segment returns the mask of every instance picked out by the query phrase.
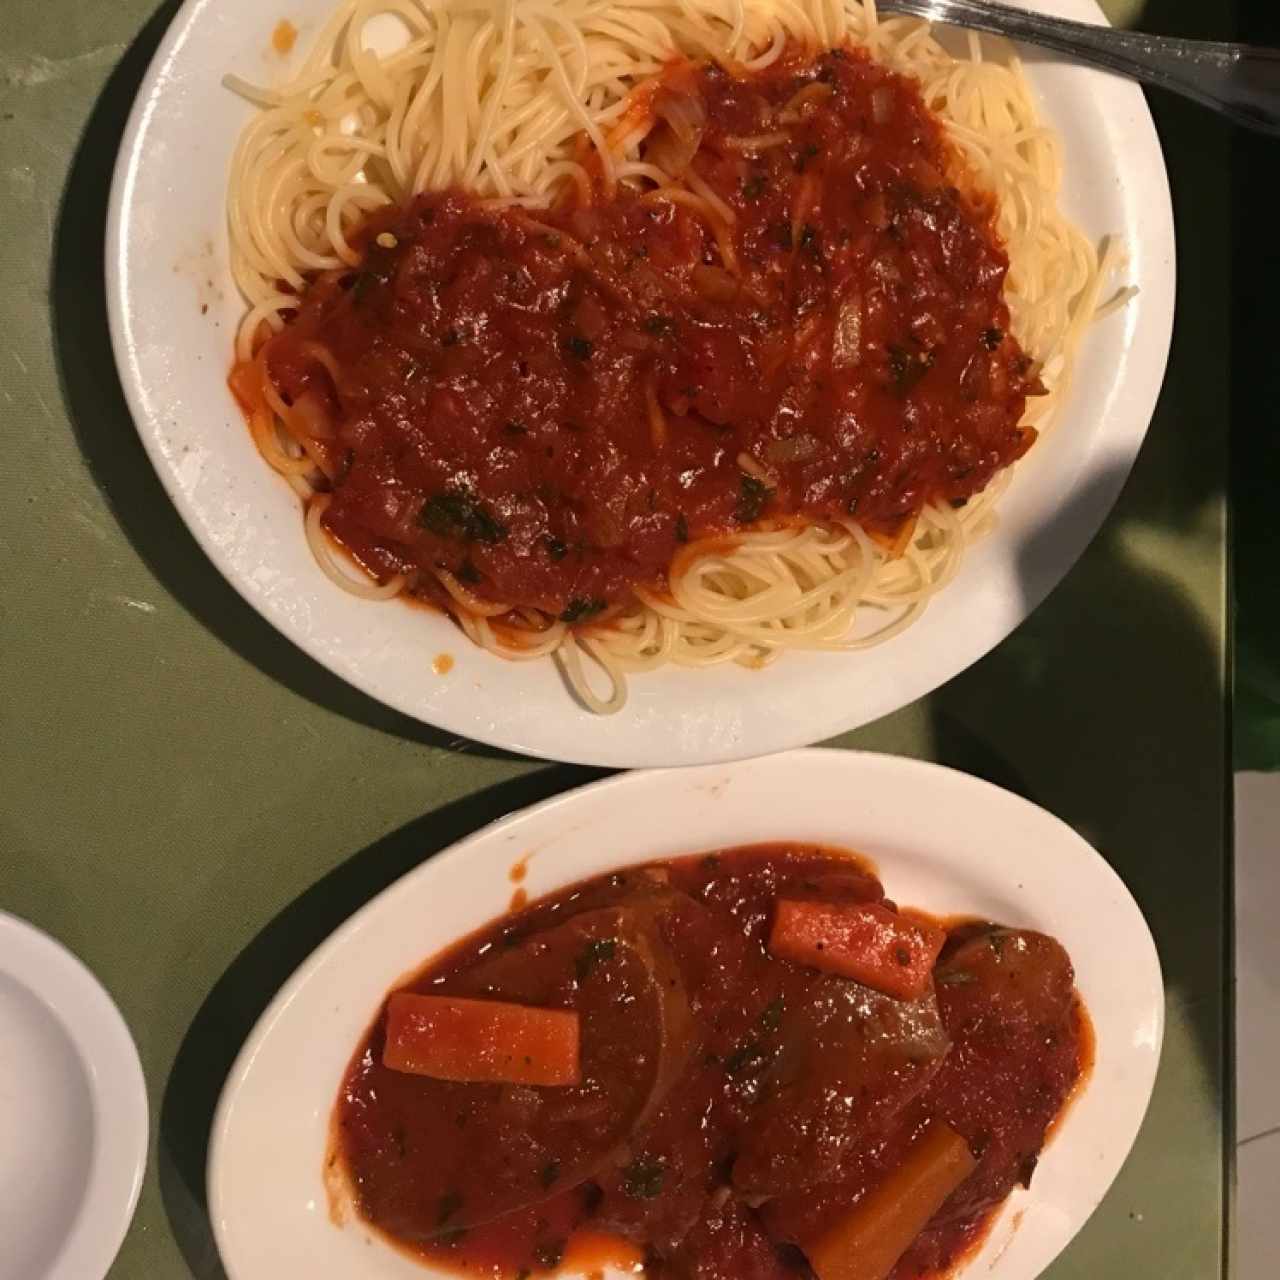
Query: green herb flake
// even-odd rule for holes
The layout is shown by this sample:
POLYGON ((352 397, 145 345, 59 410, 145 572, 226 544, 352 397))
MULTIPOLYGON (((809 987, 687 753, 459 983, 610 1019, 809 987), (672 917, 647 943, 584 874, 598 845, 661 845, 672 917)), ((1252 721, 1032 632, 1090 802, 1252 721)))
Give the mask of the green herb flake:
POLYGON ((565 341, 565 348, 568 354, 577 360, 586 360, 590 358, 593 352, 593 343, 579 335, 572 335, 565 341))
POLYGON ((588 619, 600 613, 606 608, 607 602, 602 599, 594 598, 576 597, 571 599, 559 616, 561 621, 568 623, 577 623, 588 619))
POLYGON ((766 1032, 773 1032, 777 1030, 780 1024, 784 1010, 784 999, 779 996, 772 999, 759 1016, 758 1023, 762 1030, 766 1032))
POLYGON ((438 1205, 437 1220, 437 1225, 444 1226, 450 1221, 463 1206, 463 1198, 457 1191, 451 1190, 441 1197, 438 1205))
POLYGON ((769 486, 755 476, 743 472, 740 481, 740 492, 739 499, 735 512, 735 517, 739 523, 750 524, 759 519, 773 491, 769 486))
POLYGON ((660 313, 652 313, 644 319, 643 326, 646 332, 653 335, 664 335, 671 332, 674 324, 670 318, 660 313))
POLYGON ((725 1070, 730 1077, 738 1078, 750 1075, 763 1063, 766 1055, 758 1041, 751 1039, 736 1049, 725 1059, 725 1070))
POLYGON ((684 513, 681 512, 677 514, 675 526, 675 536, 678 542, 686 544, 689 540, 689 528, 687 519, 684 513))
POLYGON ((623 1190, 628 1196, 638 1199, 653 1199, 661 1192, 666 1173, 666 1163, 663 1159, 640 1156, 623 1169, 623 1190))
POLYGON ((575 959, 575 975, 579 981, 583 981, 601 964, 611 959, 617 951, 617 940, 610 938, 590 940, 575 959))
POLYGON ((561 1164, 559 1160, 554 1158, 547 1161, 540 1171, 539 1179, 543 1188, 550 1188, 558 1180, 561 1169, 561 1164))
POLYGON ((889 373, 895 391, 900 395, 905 395, 919 382, 932 366, 934 362, 932 354, 917 355, 897 344, 889 346, 889 373))
POLYGON ((464 493, 444 492, 426 500, 419 517, 419 524, 439 536, 489 544, 501 543, 507 536, 507 528, 489 514, 479 502, 464 493))
POLYGON ((766 177, 762 174, 756 174, 745 181, 742 188, 743 197, 748 200, 758 199, 763 193, 767 186, 766 177))
POLYGON ((362 303, 374 285, 380 283, 378 276, 370 270, 361 270, 356 276, 350 292, 354 303, 358 304, 362 303))
POLYGON ((542 1267, 549 1269, 553 1269, 559 1265, 563 1258, 565 1247, 565 1242, 561 1240, 540 1243, 535 1247, 534 1254, 535 1261, 542 1267))
POLYGON ((797 173, 803 173, 811 160, 818 156, 820 148, 815 144, 809 143, 803 149, 797 157, 794 166, 797 173))
POLYGON ((552 560, 557 562, 563 559, 567 555, 568 548, 564 541, 554 536, 549 536, 545 539, 548 552, 552 560))

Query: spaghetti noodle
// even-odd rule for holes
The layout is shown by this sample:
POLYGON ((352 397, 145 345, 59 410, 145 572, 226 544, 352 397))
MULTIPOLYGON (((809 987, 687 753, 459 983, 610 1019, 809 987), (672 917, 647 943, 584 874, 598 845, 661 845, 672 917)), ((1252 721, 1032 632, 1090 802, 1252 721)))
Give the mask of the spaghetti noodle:
MULTIPOLYGON (((373 600, 413 591, 442 603, 474 642, 509 659, 558 656, 576 693, 590 709, 607 714, 624 705, 627 675, 664 665, 765 664, 786 649, 849 649, 882 641, 910 624, 955 571, 967 543, 984 531, 1009 465, 1049 422, 1068 385, 1073 354, 1117 259, 1099 255, 1055 207, 1062 174, 1058 139, 1039 119, 1017 60, 989 61, 974 36, 964 58, 947 52, 924 23, 879 17, 871 0, 616 0, 349 0, 329 20, 293 81, 275 90, 230 83, 261 108, 244 131, 232 165, 228 209, 235 277, 250 306, 238 333, 234 378, 258 448, 307 505, 306 535, 324 572, 341 587, 373 600), (394 271, 424 249, 405 220, 424 193, 463 188, 478 200, 473 219, 502 219, 527 258, 531 236, 553 245, 564 269, 590 274, 597 262, 563 210, 624 198, 697 225, 706 240, 690 278, 703 297, 748 327, 751 313, 776 302, 756 248, 740 261, 755 222, 715 167, 694 165, 707 125, 699 93, 669 92, 672 59, 684 55, 746 82, 800 69, 806 81, 752 133, 719 132, 719 152, 773 179, 805 164, 791 152, 851 81, 812 75, 796 52, 846 48, 864 48, 877 65, 908 78, 945 132, 947 180, 967 189, 961 203, 975 227, 986 218, 1009 263, 996 288, 1012 338, 993 361, 1014 371, 1006 399, 1019 409, 978 482, 933 492, 890 520, 886 511, 763 512, 731 531, 705 520, 657 576, 582 606, 533 592, 509 600, 466 559, 427 567, 390 561, 338 533, 329 504, 346 480, 333 402, 266 360, 272 334, 306 330, 290 318, 356 282, 375 253, 394 271), (611 687, 600 696, 581 663, 583 650, 603 668, 611 687), (372 576, 348 571, 329 545, 335 535, 372 576), (1039 361, 1020 377, 1020 346, 1039 361)), ((814 170, 785 178, 785 251, 794 259, 828 190, 814 170)), ((650 374, 635 393, 652 451, 661 454, 689 406, 650 374)), ((772 494, 810 446, 802 434, 763 460, 748 450, 734 460, 751 495, 772 494)), ((456 498, 439 510, 436 531, 488 547, 496 519, 456 498)), ((338 389, 350 373, 317 332, 293 345, 338 389)), ((902 103, 878 80, 862 100, 872 145, 902 103)), ((862 302, 832 341, 860 342, 866 307, 862 302)), ((889 362, 901 390, 932 367, 931 351, 903 373, 889 362)))

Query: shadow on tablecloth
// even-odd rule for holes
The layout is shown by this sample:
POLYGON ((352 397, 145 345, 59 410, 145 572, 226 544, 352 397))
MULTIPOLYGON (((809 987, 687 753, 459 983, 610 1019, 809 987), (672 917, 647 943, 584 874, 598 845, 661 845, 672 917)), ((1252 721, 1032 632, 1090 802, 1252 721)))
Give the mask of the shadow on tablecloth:
POLYGON ((260 671, 312 703, 364 725, 429 746, 453 748, 500 758, 516 758, 502 751, 444 733, 386 707, 341 680, 282 636, 234 591, 201 550, 166 495, 142 447, 123 394, 110 345, 104 273, 106 215, 112 169, 132 102, 154 50, 179 4, 168 0, 150 21, 117 66, 98 99, 79 144, 59 210, 50 283, 53 320, 52 337, 64 401, 85 461, 109 508, 135 550, 167 590, 208 631, 260 671))

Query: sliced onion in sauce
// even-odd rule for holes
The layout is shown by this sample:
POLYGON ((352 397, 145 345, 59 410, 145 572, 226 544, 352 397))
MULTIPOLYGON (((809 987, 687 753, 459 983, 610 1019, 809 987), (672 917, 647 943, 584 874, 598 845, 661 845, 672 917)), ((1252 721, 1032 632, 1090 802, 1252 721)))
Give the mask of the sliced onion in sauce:
POLYGON ((851 292, 845 297, 840 306, 833 334, 832 361, 837 368, 852 368, 862 361, 863 298, 859 292, 851 292))
POLYGON ((672 84, 666 84, 655 94, 653 107, 655 116, 660 123, 651 134, 645 152, 645 160, 657 165, 673 176, 680 174, 689 166, 701 143, 706 121, 705 106, 699 94, 693 89, 684 89, 672 84))
POLYGON ((779 122, 785 124, 799 123, 809 111, 819 103, 831 97, 834 92, 833 86, 822 81, 813 81, 800 89, 784 106, 778 116, 779 122))
POLYGON ((741 287, 739 280, 723 268, 712 265, 699 264, 692 269, 691 282, 696 291, 706 300, 714 302, 730 302, 738 296, 741 287))
POLYGON ((770 462, 780 464, 803 461, 813 456, 819 447, 815 438, 806 434, 800 434, 786 439, 771 441, 764 449, 765 458, 770 462))
POLYGON ((335 424, 319 396, 313 391, 308 390, 299 395, 292 405, 292 417, 310 437, 320 440, 334 440, 337 434, 335 424))

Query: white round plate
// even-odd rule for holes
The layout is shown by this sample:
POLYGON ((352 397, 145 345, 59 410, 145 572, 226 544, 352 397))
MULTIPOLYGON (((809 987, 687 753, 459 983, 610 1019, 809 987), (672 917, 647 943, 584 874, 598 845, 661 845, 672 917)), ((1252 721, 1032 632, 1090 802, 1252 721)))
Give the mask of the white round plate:
MULTIPOLYGON (((223 210, 229 157, 251 109, 220 84, 228 71, 258 83, 280 78, 304 51, 334 0, 294 0, 286 10, 301 34, 289 60, 271 53, 271 32, 282 11, 254 0, 188 0, 175 19, 144 81, 123 141, 114 179, 106 256, 112 334, 122 381, 143 441, 170 496, 206 553, 250 604, 307 653, 370 696, 447 731, 529 754, 608 766, 661 766, 735 759, 819 741, 889 713, 938 687, 994 647, 1041 601, 1081 554, 1121 490, 1153 412, 1167 357, 1174 298, 1174 235, 1163 159, 1144 98, 1135 84, 1025 51, 1031 81, 1065 145, 1066 209, 1092 238, 1119 235, 1130 253, 1127 277, 1141 292, 1126 308, 1094 327, 1085 341, 1069 402, 1052 432, 1030 452, 1001 502, 999 530, 969 553, 960 573, 916 625, 878 648, 851 654, 792 654, 763 672, 727 666, 698 671, 671 669, 633 679, 627 708, 612 718, 595 717, 572 700, 553 661, 511 664, 472 647, 447 619, 395 603, 375 604, 348 596, 321 574, 306 546, 297 498, 262 461, 226 384, 233 333, 244 308, 230 277, 223 210), (433 674, 432 659, 443 652, 456 659, 448 675, 433 674)), ((1031 7, 1083 20, 1104 21, 1093 0, 1042 0, 1031 7)))
POLYGON ((132 1218, 145 1169, 148 1131, 147 1093, 136 1049, 117 1007, 89 969, 59 943, 27 923, 0 910, 0 1280, 100 1280, 110 1267, 132 1218))
POLYGON ((903 758, 813 748, 734 764, 622 775, 576 790, 489 826, 407 874, 342 925, 293 975, 258 1022, 229 1075, 213 1124, 207 1188, 215 1235, 230 1280, 267 1280, 284 1274, 315 1280, 424 1280, 445 1275, 397 1252, 350 1216, 342 1227, 332 1222, 322 1176, 332 1106, 347 1063, 387 990, 443 947, 506 910, 513 862, 529 858, 526 886, 532 898, 588 876, 641 861, 766 840, 818 842, 857 850, 872 859, 892 899, 942 915, 964 913, 1051 933, 1067 947, 1097 1036, 1094 1074, 1040 1160, 1029 1191, 1016 1190, 964 1276, 1032 1280, 1072 1238, 1105 1194, 1137 1135, 1153 1085, 1163 1031, 1163 991, 1155 946, 1138 908, 1110 866, 1071 829, 1031 803, 965 774, 903 758))

